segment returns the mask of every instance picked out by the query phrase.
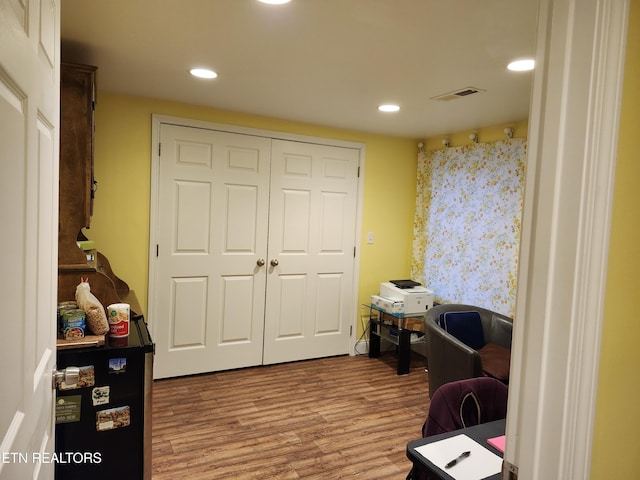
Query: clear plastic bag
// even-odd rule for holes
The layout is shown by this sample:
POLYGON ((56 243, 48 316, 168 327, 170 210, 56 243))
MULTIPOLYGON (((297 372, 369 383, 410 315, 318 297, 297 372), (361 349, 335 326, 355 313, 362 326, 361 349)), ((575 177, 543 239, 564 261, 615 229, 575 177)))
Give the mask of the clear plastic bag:
POLYGON ((76 290, 75 297, 79 308, 85 311, 86 317, 86 323, 89 330, 96 335, 105 335, 109 330, 109 326, 104 308, 100 301, 91 293, 88 279, 81 278, 81 282, 77 285, 76 290))

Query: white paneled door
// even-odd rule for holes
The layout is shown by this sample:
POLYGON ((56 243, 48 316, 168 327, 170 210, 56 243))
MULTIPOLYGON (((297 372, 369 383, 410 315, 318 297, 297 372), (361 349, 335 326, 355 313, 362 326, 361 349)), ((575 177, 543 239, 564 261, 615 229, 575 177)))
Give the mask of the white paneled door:
POLYGON ((160 148, 157 189, 157 240, 152 293, 154 335, 156 343, 155 378, 161 378, 349 353, 349 320, 347 312, 354 306, 353 277, 359 150, 272 139, 267 137, 161 123, 159 127, 160 148))
POLYGON ((51 458, 54 450, 54 396, 52 386, 52 372, 56 358, 56 309, 59 128, 60 3, 56 1, 20 1, 0 0, 0 150, 0 217, 4 230, 0 252, 0 287, 4 330, 0 338, 1 391, 0 396, 0 449, 3 457, 0 463, 0 479, 52 479, 54 463, 38 460, 46 457, 51 458))
POLYGON ((161 143, 159 186, 157 289, 154 332, 156 344, 155 378, 175 376, 256 365, 262 362, 264 315, 265 265, 259 265, 267 253, 265 241, 268 226, 270 139, 188 127, 162 124, 160 133, 161 143))
POLYGON ((279 140, 273 140, 270 201, 269 255, 264 351, 265 364, 342 354, 348 351, 350 321, 348 317, 353 305, 353 280, 357 187, 359 152, 354 149, 279 140))

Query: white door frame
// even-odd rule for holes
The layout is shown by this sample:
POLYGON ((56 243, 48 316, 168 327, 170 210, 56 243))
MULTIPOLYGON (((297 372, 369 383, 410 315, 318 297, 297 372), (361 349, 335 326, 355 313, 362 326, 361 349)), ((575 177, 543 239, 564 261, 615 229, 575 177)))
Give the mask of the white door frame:
POLYGON ((628 0, 540 0, 536 61, 529 125, 529 157, 525 191, 522 238, 506 436, 505 479, 515 478, 507 474, 513 464, 520 479, 588 479, 590 471, 608 251, 628 11, 628 0))
POLYGON ((358 301, 358 294, 360 263, 362 211, 362 202, 364 187, 364 171, 366 151, 366 145, 362 143, 259 129, 211 122, 157 114, 152 114, 151 170, 150 223, 149 254, 148 303, 148 320, 152 335, 155 336, 156 329, 154 318, 156 318, 155 303, 156 264, 157 260, 155 246, 158 240, 157 227, 159 215, 157 186, 159 179, 159 146, 160 125, 164 123, 219 131, 315 144, 336 146, 357 149, 359 153, 360 174, 358 179, 358 183, 355 242, 356 253, 355 257, 352 288, 354 297, 351 315, 351 330, 349 350, 350 355, 355 355, 355 346, 357 335, 358 301))

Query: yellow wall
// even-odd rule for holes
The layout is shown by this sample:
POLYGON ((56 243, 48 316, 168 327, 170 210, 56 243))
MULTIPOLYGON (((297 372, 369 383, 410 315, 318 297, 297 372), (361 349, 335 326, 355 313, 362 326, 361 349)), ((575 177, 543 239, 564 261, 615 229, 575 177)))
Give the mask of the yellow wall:
POLYGON ((638 159, 637 133, 640 128, 640 28, 640 2, 632 1, 627 41, 620 130, 616 171, 603 330, 591 471, 591 480, 634 478, 640 477, 638 463, 640 452, 640 416, 635 412, 640 396, 640 356, 638 352, 640 341, 640 322, 636 313, 639 291, 640 253, 637 246, 640 235, 640 190, 637 185, 640 178, 640 163, 638 159))
POLYGON ((98 183, 91 228, 84 232, 109 259, 116 274, 128 283, 136 292, 144 313, 147 309, 151 136, 151 114, 160 114, 275 131, 364 143, 366 148, 363 206, 362 243, 360 277, 359 302, 367 302, 371 294, 378 292, 379 283, 393 278, 408 278, 410 267, 412 225, 415 202, 417 140, 383 136, 316 126, 138 97, 126 96, 100 91, 96 109, 95 174, 98 183), (366 232, 374 232, 374 243, 370 246, 366 242, 366 232))

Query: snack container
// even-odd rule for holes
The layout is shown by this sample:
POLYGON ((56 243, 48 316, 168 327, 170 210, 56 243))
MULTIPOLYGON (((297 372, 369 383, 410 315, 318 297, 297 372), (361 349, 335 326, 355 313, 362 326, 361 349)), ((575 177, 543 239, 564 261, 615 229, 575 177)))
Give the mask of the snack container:
POLYGON ((115 338, 128 337, 129 333, 130 315, 130 305, 125 303, 120 303, 116 304, 112 304, 107 307, 107 314, 109 325, 109 336, 115 338))
POLYGON ((74 340, 82 338, 85 336, 86 317, 84 311, 80 309, 71 309, 67 310, 63 310, 61 314, 62 322, 62 338, 66 340, 74 340))

